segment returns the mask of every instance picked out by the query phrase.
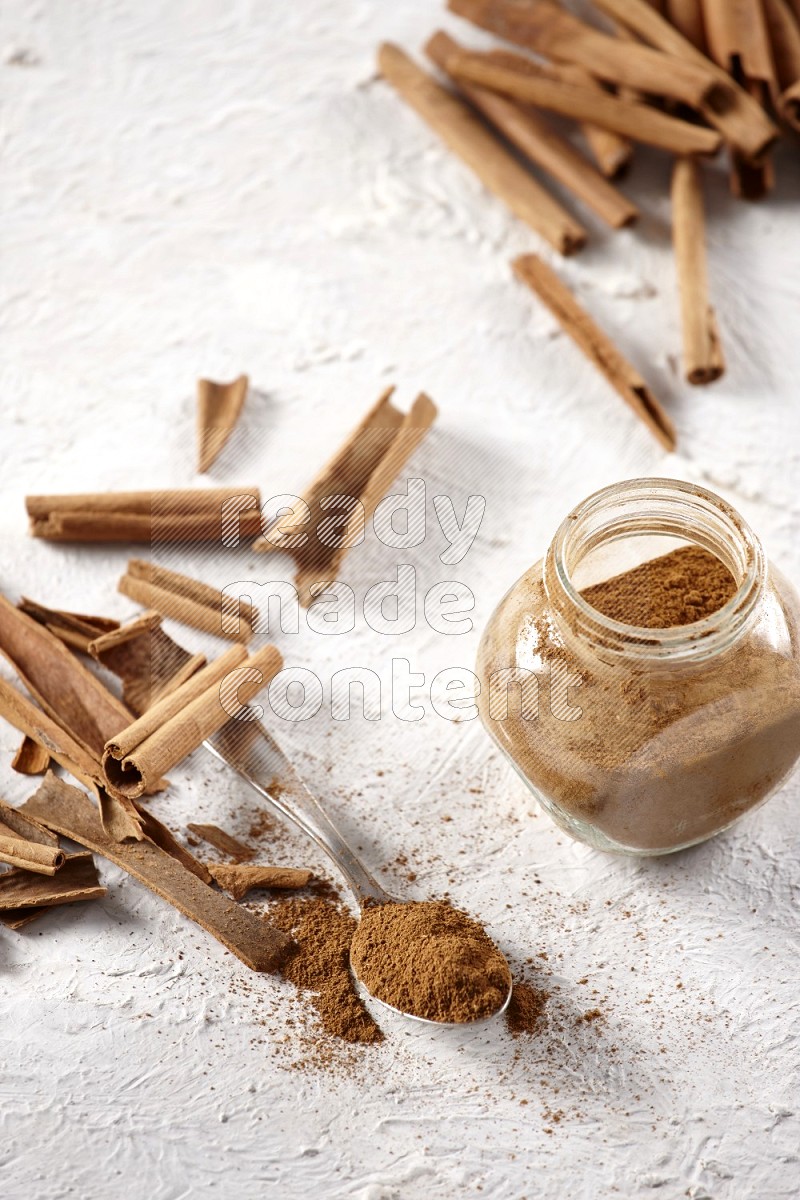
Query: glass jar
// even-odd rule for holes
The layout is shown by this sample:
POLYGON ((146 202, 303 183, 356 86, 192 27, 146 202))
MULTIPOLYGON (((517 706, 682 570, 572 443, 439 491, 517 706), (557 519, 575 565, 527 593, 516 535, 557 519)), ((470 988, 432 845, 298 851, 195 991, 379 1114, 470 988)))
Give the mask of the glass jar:
POLYGON ((479 705, 483 723, 555 822, 572 836, 602 850, 638 855, 661 854, 688 847, 720 832, 772 794, 788 776, 800 755, 800 598, 767 561, 759 541, 738 513, 710 490, 668 479, 638 479, 607 487, 585 500, 561 524, 545 557, 522 576, 498 605, 481 640, 477 669, 481 682, 479 705), (710 550, 733 574, 737 592, 720 610, 690 624, 656 629, 619 623, 589 604, 581 591, 686 544, 710 550))

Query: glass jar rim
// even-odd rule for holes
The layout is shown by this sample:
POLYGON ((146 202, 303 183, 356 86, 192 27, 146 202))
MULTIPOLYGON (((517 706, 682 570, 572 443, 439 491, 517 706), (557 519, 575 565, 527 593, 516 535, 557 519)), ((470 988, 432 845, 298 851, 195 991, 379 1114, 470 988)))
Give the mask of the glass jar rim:
MULTIPOLYGON (((607 650, 656 659, 678 659, 707 657, 729 646, 749 624, 760 602, 765 585, 766 563, 762 545, 749 525, 733 507, 715 493, 698 485, 664 477, 643 477, 622 481, 595 491, 572 510, 557 529, 545 561, 545 586, 551 600, 562 609, 552 591, 559 590, 579 631, 607 650), (642 507, 629 533, 668 534, 705 546, 723 560, 740 581, 732 598, 714 613, 690 624, 661 629, 627 624, 610 618, 591 605, 573 584, 570 552, 595 518, 625 503, 642 507), (659 529, 657 515, 648 518, 645 503, 671 505, 675 523, 659 529)), ((595 536, 595 546, 623 535, 619 520, 600 527, 595 536)))

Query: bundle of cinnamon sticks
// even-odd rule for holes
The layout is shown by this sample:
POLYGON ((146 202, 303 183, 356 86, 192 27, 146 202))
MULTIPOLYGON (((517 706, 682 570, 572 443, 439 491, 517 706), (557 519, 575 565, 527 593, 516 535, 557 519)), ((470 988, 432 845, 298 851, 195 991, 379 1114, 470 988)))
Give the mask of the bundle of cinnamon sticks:
MULTIPOLYGON (((706 385, 725 371, 720 335, 709 297, 701 160, 724 148, 729 158, 733 194, 752 200, 766 195, 774 183, 771 151, 779 135, 793 136, 800 128, 800 0, 594 0, 597 20, 581 20, 557 0, 448 0, 449 11, 503 40, 495 49, 471 49, 444 32, 436 32, 423 48, 441 79, 420 67, 399 47, 384 43, 377 54, 380 72, 398 93, 507 206, 561 255, 577 253, 587 241, 587 227, 546 186, 550 179, 614 230, 634 223, 640 211, 615 182, 630 165, 636 143, 655 147, 674 156, 671 196, 676 273, 681 309, 685 380, 706 385), (550 114, 576 122, 577 138, 571 141, 550 124, 550 114)), ((572 296, 564 303, 565 285, 552 272, 536 269, 536 291, 569 333, 586 351, 588 327, 600 337, 588 354, 664 445, 674 446, 674 434, 654 395, 641 404, 631 394, 631 379, 639 375, 572 296)), ((535 273, 530 264, 516 275, 530 285, 535 273)))

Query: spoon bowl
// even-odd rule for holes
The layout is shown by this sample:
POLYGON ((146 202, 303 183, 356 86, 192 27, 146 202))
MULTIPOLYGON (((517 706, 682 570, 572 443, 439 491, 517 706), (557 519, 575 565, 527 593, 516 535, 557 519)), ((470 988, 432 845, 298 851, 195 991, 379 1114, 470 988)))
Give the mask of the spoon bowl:
POLYGON ((513 989, 513 982, 509 982, 508 990, 502 1003, 495 1011, 487 1015, 464 1022, 446 1022, 420 1016, 400 1009, 374 995, 358 977, 351 963, 350 968, 359 993, 362 999, 366 996, 373 1002, 390 1012, 403 1017, 407 1020, 421 1026, 426 1026, 438 1029, 478 1029, 494 1021, 505 1013, 510 1003, 513 989))

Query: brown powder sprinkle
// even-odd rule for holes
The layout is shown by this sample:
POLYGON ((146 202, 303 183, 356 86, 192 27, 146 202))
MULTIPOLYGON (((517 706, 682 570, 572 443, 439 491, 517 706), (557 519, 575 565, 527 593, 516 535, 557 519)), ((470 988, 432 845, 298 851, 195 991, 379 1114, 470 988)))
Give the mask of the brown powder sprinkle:
POLYGON ((506 1014, 507 1025, 513 1037, 517 1038, 523 1034, 531 1034, 537 1032, 544 1013, 549 993, 525 983, 514 983, 511 999, 506 1014))
POLYGON ((383 1034, 359 999, 349 967, 349 952, 357 921, 341 903, 319 898, 297 898, 284 900, 269 908, 269 923, 292 935, 298 946, 281 968, 284 977, 308 995, 326 1032, 351 1043, 372 1044, 383 1041, 383 1034))
POLYGON ((368 908, 363 913, 351 947, 351 961, 356 975, 374 996, 397 1009, 428 1020, 461 1023, 489 1017, 502 1006, 512 982, 505 959, 480 925, 465 914, 440 901, 394 903, 368 908))
POLYGON ((583 590, 582 595, 593 607, 606 616, 621 623, 649 628, 669 628, 691 624, 715 613, 731 599, 737 590, 736 581, 728 568, 713 554, 702 547, 690 545, 646 562, 631 570, 583 590))

